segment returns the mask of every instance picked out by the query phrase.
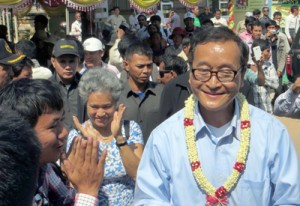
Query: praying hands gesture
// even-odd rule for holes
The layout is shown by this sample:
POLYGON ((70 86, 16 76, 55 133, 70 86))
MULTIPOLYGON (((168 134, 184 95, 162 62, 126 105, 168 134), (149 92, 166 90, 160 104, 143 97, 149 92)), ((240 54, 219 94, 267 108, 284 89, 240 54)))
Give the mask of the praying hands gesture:
POLYGON ((90 137, 87 137, 87 141, 78 135, 74 140, 71 148, 71 152, 67 158, 65 153, 62 156, 62 167, 67 176, 69 180, 77 191, 81 193, 97 197, 99 189, 102 183, 104 174, 104 164, 107 152, 104 150, 99 160, 98 159, 98 141, 97 141, 90 137))

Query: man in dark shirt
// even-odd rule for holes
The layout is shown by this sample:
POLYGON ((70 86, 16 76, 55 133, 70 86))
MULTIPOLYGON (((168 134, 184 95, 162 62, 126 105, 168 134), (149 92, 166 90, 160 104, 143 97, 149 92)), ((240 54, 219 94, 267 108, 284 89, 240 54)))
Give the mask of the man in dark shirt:
POLYGON ((159 119, 159 106, 161 95, 162 90, 162 86, 156 83, 149 80, 153 67, 152 55, 153 55, 151 48, 141 43, 137 43, 129 46, 130 47, 126 50, 124 62, 124 67, 128 74, 128 78, 124 85, 124 89, 121 94, 119 102, 125 104, 126 108, 124 115, 124 119, 136 121, 141 127, 141 128, 145 142, 146 143, 151 132, 160 122, 159 119))
POLYGON ((50 80, 58 82, 60 87, 64 102, 65 119, 64 122, 65 127, 69 132, 74 126, 72 117, 77 116, 82 123, 85 119, 85 105, 82 99, 80 98, 78 90, 78 86, 80 79, 80 74, 76 72, 76 70, 79 64, 79 56, 77 44, 74 40, 68 40, 62 39, 57 41, 54 47, 51 60, 52 66, 54 67, 55 71, 53 75, 50 80))

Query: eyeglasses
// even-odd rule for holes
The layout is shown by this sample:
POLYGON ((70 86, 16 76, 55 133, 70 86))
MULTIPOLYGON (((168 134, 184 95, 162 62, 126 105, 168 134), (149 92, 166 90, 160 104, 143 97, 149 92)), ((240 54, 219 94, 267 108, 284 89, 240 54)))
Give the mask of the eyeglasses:
POLYGON ((170 73, 172 71, 168 70, 163 70, 165 71, 159 71, 160 78, 163 78, 166 73, 170 73))
POLYGON ((263 12, 269 12, 269 10, 263 10, 263 12))
POLYGON ((204 82, 206 82, 210 80, 212 76, 213 73, 216 74, 217 80, 223 83, 230 82, 232 82, 233 81, 236 75, 240 70, 236 71, 232 70, 223 70, 214 72, 210 70, 206 69, 192 69, 192 73, 194 78, 199 81, 204 82))

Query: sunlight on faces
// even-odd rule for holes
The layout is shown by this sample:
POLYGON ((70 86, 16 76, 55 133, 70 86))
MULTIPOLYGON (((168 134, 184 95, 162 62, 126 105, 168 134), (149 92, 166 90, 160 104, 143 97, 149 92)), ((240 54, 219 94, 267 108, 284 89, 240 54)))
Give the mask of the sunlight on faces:
POLYGON ((204 44, 200 44, 196 46, 194 53, 194 59, 192 63, 192 69, 207 69, 211 71, 220 71, 221 69, 225 71, 228 70, 239 71, 236 75, 232 82, 221 83, 217 78, 216 74, 212 74, 211 79, 205 82, 198 81, 194 78, 192 73, 190 73, 189 83, 193 92, 198 99, 200 103, 200 109, 203 112, 207 111, 214 112, 224 112, 229 111, 228 108, 232 107, 234 99, 243 83, 241 74, 240 69, 240 50, 238 46, 235 42, 231 41, 225 42, 209 42, 204 44))
POLYGON ((116 110, 116 102, 114 102, 112 95, 108 92, 93 92, 88 96, 87 105, 87 109, 88 115, 91 121, 94 128, 98 130, 105 129, 110 129, 111 123, 113 119, 114 113, 116 110))
POLYGON ((57 161, 60 156, 60 155, 64 148, 64 141, 67 136, 68 132, 64 127, 63 119, 64 121, 64 111, 62 110, 60 111, 49 111, 46 113, 44 113, 40 116, 39 117, 34 129, 42 147, 42 151, 40 159, 40 163, 48 163, 57 161))
POLYGON ((51 58, 51 62, 57 73, 61 79, 64 83, 71 82, 73 79, 76 73, 76 70, 79 64, 79 59, 77 56, 73 55, 66 54, 56 58, 53 57, 51 58))
POLYGON ((104 52, 100 50, 98 51, 84 51, 85 61, 85 65, 86 63, 87 68, 92 68, 100 64, 100 63, 102 59, 101 59, 104 53, 104 52))
POLYGON ((126 70, 128 71, 129 77, 129 81, 133 81, 137 84, 146 84, 149 80, 153 67, 153 62, 151 58, 145 55, 133 54, 129 60, 124 61, 124 65, 126 70))

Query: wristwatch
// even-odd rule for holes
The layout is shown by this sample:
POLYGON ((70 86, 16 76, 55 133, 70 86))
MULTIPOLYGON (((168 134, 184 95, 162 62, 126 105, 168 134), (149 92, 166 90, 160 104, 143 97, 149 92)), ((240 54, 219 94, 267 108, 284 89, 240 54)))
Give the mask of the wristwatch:
POLYGON ((124 146, 127 145, 127 141, 125 139, 124 141, 120 143, 116 142, 116 146, 119 148, 124 146))

